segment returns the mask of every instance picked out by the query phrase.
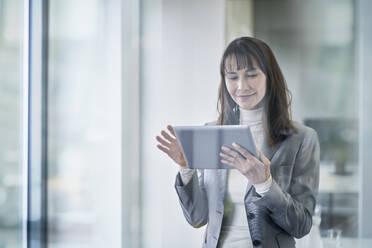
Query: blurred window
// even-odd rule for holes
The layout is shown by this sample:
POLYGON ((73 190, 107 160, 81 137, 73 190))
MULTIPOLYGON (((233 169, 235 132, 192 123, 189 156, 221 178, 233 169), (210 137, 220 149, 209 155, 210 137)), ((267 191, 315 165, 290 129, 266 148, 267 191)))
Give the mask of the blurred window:
POLYGON ((23 219, 23 186, 22 151, 22 135, 21 131, 23 122, 22 115, 22 104, 24 103, 22 97, 22 91, 23 75, 22 70, 23 62, 23 29, 24 25, 23 20, 23 1, 13 0, 2 0, 0 3, 0 114, 0 209, 0 247, 9 248, 15 248, 22 247, 23 229, 22 221, 23 219))

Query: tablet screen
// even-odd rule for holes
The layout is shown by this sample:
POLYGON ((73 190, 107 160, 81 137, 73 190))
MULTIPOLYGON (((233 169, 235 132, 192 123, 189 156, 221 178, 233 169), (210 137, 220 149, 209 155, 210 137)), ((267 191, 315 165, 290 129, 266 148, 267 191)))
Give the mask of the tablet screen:
POLYGON ((235 142, 243 147, 253 155, 258 158, 258 153, 250 129, 248 125, 216 125, 212 126, 173 126, 178 141, 180 145, 187 164, 187 168, 200 169, 229 169, 234 168, 219 161, 223 158, 219 154, 222 144, 236 151, 232 146, 232 143, 235 142))

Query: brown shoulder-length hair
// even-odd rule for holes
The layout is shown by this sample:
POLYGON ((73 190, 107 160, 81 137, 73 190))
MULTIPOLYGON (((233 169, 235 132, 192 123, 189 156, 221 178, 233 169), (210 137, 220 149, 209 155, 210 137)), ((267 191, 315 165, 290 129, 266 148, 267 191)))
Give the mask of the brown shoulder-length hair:
POLYGON ((240 121, 239 107, 230 95, 226 87, 225 76, 226 69, 229 67, 228 60, 235 59, 238 70, 245 68, 253 69, 252 60, 254 60, 266 77, 266 89, 264 109, 265 114, 264 122, 264 128, 268 144, 272 146, 284 140, 294 132, 298 132, 291 122, 291 93, 288 88, 285 79, 270 47, 265 43, 258 39, 250 37, 241 37, 234 40, 229 44, 224 52, 220 65, 221 82, 219 86, 217 108, 219 115, 216 125, 237 125, 240 121))

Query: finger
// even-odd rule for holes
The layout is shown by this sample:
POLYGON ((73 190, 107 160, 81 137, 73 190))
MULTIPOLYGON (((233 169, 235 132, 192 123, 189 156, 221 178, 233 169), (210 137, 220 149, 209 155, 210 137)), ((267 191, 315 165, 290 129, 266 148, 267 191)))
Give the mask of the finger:
POLYGON ((168 133, 163 130, 162 129, 161 133, 165 138, 171 142, 173 142, 175 139, 171 137, 168 133))
POLYGON ((168 129, 174 137, 176 137, 173 127, 170 125, 167 126, 168 129))
POLYGON ((245 149, 245 148, 238 144, 234 142, 232 144, 236 150, 237 150, 244 156, 248 159, 251 160, 253 160, 254 156, 250 154, 250 152, 245 149))
POLYGON ((228 165, 234 168, 237 168, 233 163, 223 159, 219 160, 221 161, 221 163, 228 165))
POLYGON ((171 144, 165 141, 165 140, 158 136, 156 136, 156 140, 157 140, 163 145, 169 148, 170 148, 170 146, 171 144))
POLYGON ((262 154, 261 150, 258 150, 259 154, 259 158, 263 161, 264 157, 263 152, 262 154))
POLYGON ((263 163, 253 155, 242 146, 234 142, 233 144, 234 148, 236 148, 238 151, 243 153, 243 154, 247 159, 248 160, 254 163, 263 163))
POLYGON ((265 156, 261 150, 259 150, 260 158, 262 162, 262 163, 266 164, 270 164, 270 160, 265 156))
POLYGON ((164 147, 160 145, 157 145, 158 149, 159 149, 169 155, 169 150, 164 147))
POLYGON ((244 158, 237 152, 225 146, 222 146, 221 149, 227 153, 232 157, 235 159, 244 159, 245 161, 245 158, 244 158))
POLYGON ((224 158, 224 159, 228 161, 233 162, 233 160, 234 158, 228 155, 221 152, 220 151, 219 155, 224 158))

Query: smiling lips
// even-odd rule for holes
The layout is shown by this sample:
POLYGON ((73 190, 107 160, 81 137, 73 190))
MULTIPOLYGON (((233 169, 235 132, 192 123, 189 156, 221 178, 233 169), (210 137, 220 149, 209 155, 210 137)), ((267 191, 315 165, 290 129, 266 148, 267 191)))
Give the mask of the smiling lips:
POLYGON ((238 97, 245 98, 249 97, 250 96, 255 94, 256 92, 252 93, 251 94, 238 96, 238 97))

